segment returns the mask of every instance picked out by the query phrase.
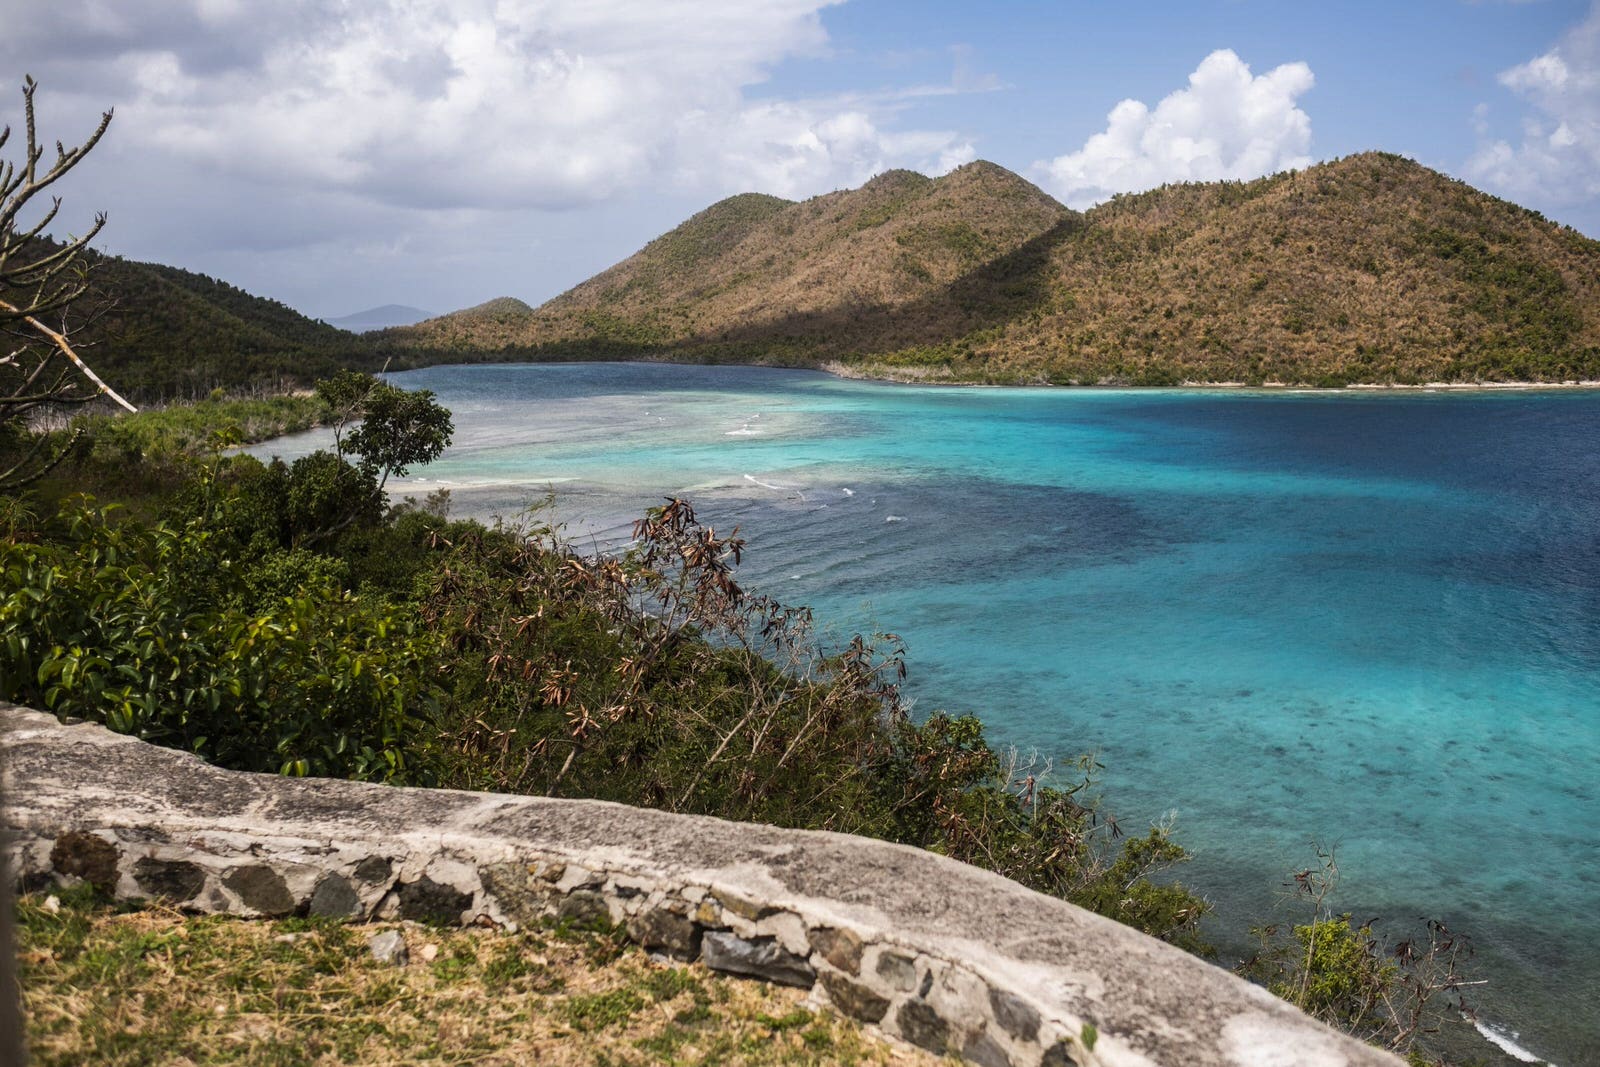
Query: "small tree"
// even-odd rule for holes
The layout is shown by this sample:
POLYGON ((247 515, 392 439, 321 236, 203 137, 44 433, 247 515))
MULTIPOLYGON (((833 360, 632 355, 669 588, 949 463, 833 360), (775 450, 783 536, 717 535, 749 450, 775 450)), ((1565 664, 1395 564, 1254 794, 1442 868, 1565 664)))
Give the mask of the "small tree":
POLYGON ((439 405, 430 390, 406 391, 365 373, 346 370, 316 384, 317 392, 333 412, 336 453, 341 459, 353 455, 361 459, 361 468, 371 473, 380 491, 390 476, 404 478, 412 466, 424 466, 438 458, 449 444, 454 427, 449 410, 439 405))
MULTIPOLYGON (((57 141, 55 162, 41 173, 44 150, 38 142, 34 106, 35 81, 27 76, 23 88, 27 146, 20 165, 0 159, 0 341, 0 399, 0 447, 14 440, 17 448, 0 450, 0 491, 15 490, 40 477, 61 461, 81 435, 76 432, 65 445, 52 447, 44 434, 28 442, 26 432, 28 415, 47 403, 82 404, 105 392, 130 410, 131 406, 94 375, 73 350, 64 328, 51 328, 44 319, 68 308, 88 288, 79 256, 105 224, 104 214, 97 215, 90 231, 59 246, 42 236, 60 210, 58 197, 32 227, 19 231, 19 217, 30 202, 73 168, 101 140, 113 116, 107 110, 93 134, 81 145, 68 151, 57 141), (94 385, 87 389, 77 371, 94 385)), ((12 938, 11 877, 6 864, 0 860, 0 1036, 0 1062, 21 1062, 24 1054, 12 938)), ((0 126, 0 150, 10 141, 11 129, 0 126)))
MULTIPOLYGON (((36 83, 28 76, 23 85, 26 144, 21 162, 0 160, 0 342, 0 433, 15 446, 0 463, 0 490, 14 490, 42 476, 60 462, 78 439, 77 431, 62 445, 43 435, 28 438, 28 419, 41 408, 83 405, 105 394, 129 411, 136 409, 107 385, 81 360, 70 340, 65 314, 89 288, 82 254, 105 225, 105 214, 98 214, 88 232, 58 244, 45 233, 60 211, 61 201, 57 196, 30 227, 20 220, 27 206, 76 166, 101 139, 111 123, 112 111, 106 111, 88 140, 69 150, 57 140, 55 162, 44 168, 45 150, 37 135, 34 101, 36 83)), ((0 128, 0 150, 10 141, 11 128, 0 128)))
POLYGON ((319 453, 297 460, 290 473, 289 497, 308 520, 296 535, 306 547, 324 542, 363 519, 381 515, 388 477, 404 477, 411 467, 426 465, 439 457, 450 442, 453 428, 450 412, 439 404, 430 390, 406 391, 364 373, 346 370, 316 383, 316 392, 330 410, 334 435, 334 454, 319 453))

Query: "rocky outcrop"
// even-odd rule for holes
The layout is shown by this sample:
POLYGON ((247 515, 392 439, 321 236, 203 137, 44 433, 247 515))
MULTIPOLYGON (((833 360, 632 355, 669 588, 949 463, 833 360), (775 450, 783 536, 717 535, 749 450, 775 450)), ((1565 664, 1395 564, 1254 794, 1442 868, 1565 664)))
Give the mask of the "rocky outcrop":
POLYGON ((1400 1061, 1324 1027, 1258 988, 1152 938, 987 872, 911 848, 837 834, 785 830, 592 802, 390 787, 232 772, 89 725, 64 726, 48 715, 0 704, 0 754, 4 757, 6 846, 25 886, 91 880, 126 898, 159 898, 187 910, 252 916, 303 913, 353 920, 407 918, 438 923, 526 924, 552 919, 616 924, 652 952, 725 971, 810 988, 815 1000, 910 1043, 989 1067, 1208 1065, 1394 1065, 1400 1061))

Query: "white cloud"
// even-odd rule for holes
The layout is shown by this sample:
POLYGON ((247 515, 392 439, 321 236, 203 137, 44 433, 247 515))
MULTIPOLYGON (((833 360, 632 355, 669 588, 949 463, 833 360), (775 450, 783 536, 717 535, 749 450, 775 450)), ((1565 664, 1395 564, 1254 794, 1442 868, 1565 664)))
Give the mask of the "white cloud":
POLYGON ((1488 136, 1487 109, 1480 104, 1475 125, 1480 138, 1479 147, 1466 166, 1471 177, 1501 194, 1568 206, 1600 195, 1600 2, 1595 2, 1585 20, 1565 33, 1552 50, 1501 73, 1498 81, 1528 105, 1521 122, 1521 134, 1517 142, 1488 136))
POLYGON ((1250 178, 1310 164, 1311 118, 1296 105, 1296 99, 1314 86, 1314 74, 1304 62, 1287 63, 1257 77, 1232 50, 1217 50, 1206 57, 1188 78, 1188 86, 1164 97, 1153 110, 1141 101, 1126 98, 1110 110, 1105 131, 1094 135, 1078 150, 1035 165, 1041 181, 1073 206, 1083 208, 1119 192, 1145 190, 1167 182, 1250 178))
POLYGON ((749 99, 748 91, 788 57, 823 54, 828 44, 818 13, 836 0, 356 0, 337 5, 301 0, 260 5, 228 0, 149 0, 133 13, 111 0, 56 0, 0 40, 0 68, 31 69, 52 90, 118 107, 117 139, 198 172, 273 186, 333 192, 400 207, 563 208, 601 201, 664 179, 721 193, 751 186, 791 195, 835 188, 887 166, 938 167, 970 157, 971 147, 951 132, 894 130, 891 109, 869 111, 817 102, 749 99))
POLYGON ((684 119, 678 144, 689 152, 678 164, 679 183, 691 187, 721 186, 732 189, 757 189, 789 198, 825 190, 857 185, 887 168, 903 166, 938 175, 975 158, 974 146, 952 133, 940 131, 891 132, 880 129, 870 114, 858 109, 840 110, 807 102, 774 102, 745 108, 731 114, 695 114, 684 119))

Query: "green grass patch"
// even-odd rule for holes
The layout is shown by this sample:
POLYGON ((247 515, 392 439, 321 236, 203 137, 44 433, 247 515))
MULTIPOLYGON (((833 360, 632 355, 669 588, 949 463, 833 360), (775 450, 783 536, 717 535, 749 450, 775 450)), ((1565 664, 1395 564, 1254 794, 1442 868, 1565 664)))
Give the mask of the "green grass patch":
POLYGON ((759 1067, 843 1064, 932 1064, 932 1057, 909 1057, 862 1035, 853 1023, 800 1008, 800 991, 714 975, 700 968, 659 965, 634 948, 612 953, 610 937, 537 928, 515 932, 402 925, 413 962, 403 969, 378 964, 365 945, 374 928, 297 918, 274 922, 187 916, 166 908, 128 909, 75 890, 19 900, 19 957, 32 1062, 47 1067, 90 1064, 118 1067, 159 1063, 272 1065, 278 1067, 334 1063, 534 1063, 557 1066, 747 1063, 759 1067), (596 965, 590 952, 598 943, 607 946, 607 962, 596 965))

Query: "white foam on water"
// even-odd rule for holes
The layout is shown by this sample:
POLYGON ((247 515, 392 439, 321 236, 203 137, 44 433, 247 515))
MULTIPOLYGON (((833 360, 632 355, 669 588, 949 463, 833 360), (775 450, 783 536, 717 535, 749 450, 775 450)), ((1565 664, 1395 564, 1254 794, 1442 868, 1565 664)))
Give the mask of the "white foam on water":
POLYGON ((903 516, 893 515, 887 515, 884 520, 885 523, 898 523, 906 521, 903 516))
POLYGON ((854 491, 846 486, 841 489, 842 494, 849 497, 854 495, 854 491))
POLYGON ((723 436, 756 436, 763 435, 764 431, 751 428, 746 424, 738 429, 726 431, 723 436))
POLYGON ((417 489, 437 486, 446 489, 475 489, 518 488, 575 482, 579 480, 576 476, 554 476, 550 477, 486 478, 427 478, 409 477, 391 482, 388 487, 391 491, 408 488, 417 489))
POLYGON ((804 493, 799 488, 787 487, 762 481, 749 474, 744 474, 744 479, 760 487, 775 491, 793 493, 800 501, 805 501, 804 493))
POLYGON ((1517 1043, 1520 1034, 1515 1031, 1505 1031, 1483 1021, 1474 1019, 1473 1024, 1480 1034, 1508 1055, 1522 1062, 1537 1064, 1544 1064, 1550 1067, 1556 1066, 1517 1043))

